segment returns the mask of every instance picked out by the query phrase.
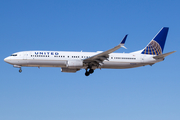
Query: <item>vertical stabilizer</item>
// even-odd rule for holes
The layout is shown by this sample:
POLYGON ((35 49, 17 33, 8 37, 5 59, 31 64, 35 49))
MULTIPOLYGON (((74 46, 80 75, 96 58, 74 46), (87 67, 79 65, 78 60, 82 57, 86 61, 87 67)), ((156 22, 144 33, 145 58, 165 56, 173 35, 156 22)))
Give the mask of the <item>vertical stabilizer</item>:
POLYGON ((163 27, 158 33, 150 42, 145 48, 142 52, 141 54, 157 55, 159 55, 163 53, 164 46, 166 41, 166 39, 168 32, 169 28, 167 27, 163 27))

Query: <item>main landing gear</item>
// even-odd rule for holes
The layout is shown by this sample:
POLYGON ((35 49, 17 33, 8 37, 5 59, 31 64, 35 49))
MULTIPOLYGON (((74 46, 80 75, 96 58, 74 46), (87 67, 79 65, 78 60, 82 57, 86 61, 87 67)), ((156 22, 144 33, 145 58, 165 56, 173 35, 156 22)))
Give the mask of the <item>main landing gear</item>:
POLYGON ((87 76, 88 76, 94 72, 95 71, 91 68, 89 68, 89 72, 87 67, 85 74, 87 76))

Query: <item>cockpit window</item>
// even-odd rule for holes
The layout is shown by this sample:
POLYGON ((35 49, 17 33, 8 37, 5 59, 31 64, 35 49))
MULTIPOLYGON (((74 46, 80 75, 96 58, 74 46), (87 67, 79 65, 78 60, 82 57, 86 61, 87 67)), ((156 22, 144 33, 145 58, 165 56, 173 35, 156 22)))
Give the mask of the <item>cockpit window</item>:
POLYGON ((10 56, 17 56, 17 54, 13 54, 10 56))

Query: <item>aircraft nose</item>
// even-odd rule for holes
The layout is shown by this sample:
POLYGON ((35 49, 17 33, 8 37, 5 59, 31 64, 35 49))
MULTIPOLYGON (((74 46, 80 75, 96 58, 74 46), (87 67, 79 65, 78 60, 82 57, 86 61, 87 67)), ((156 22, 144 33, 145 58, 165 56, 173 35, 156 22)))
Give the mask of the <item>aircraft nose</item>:
POLYGON ((3 60, 8 63, 9 63, 10 58, 8 57, 7 57, 3 60))

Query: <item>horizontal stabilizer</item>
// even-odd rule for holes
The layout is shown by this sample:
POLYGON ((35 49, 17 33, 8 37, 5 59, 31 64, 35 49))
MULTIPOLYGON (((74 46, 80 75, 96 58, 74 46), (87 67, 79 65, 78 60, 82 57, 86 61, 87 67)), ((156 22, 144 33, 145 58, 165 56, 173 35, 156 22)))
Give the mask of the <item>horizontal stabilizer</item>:
POLYGON ((171 54, 177 51, 173 51, 171 52, 170 52, 163 54, 153 57, 155 59, 162 59, 171 54))

